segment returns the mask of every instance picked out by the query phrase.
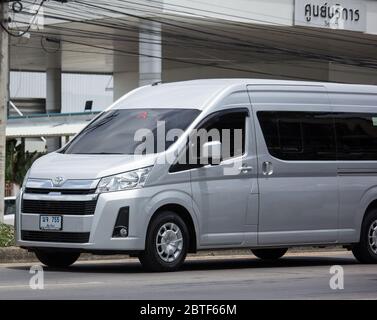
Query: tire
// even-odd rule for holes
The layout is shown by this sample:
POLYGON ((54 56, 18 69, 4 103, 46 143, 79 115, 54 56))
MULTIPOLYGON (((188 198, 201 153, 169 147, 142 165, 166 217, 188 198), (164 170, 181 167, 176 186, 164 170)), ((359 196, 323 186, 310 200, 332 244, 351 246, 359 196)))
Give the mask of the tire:
POLYGON ((35 253, 36 257, 38 258, 40 262, 49 267, 59 268, 63 268, 68 267, 74 263, 76 262, 80 255, 80 253, 72 252, 58 252, 48 251, 36 250, 35 253))
POLYGON ((175 213, 171 211, 163 211, 151 221, 147 234, 145 249, 138 257, 143 267, 144 268, 149 271, 176 271, 183 263, 187 254, 189 241, 189 234, 188 229, 184 221, 175 213))
POLYGON ((263 260, 271 260, 269 261, 277 260, 283 256, 288 250, 288 248, 278 248, 274 249, 255 249, 251 250, 254 255, 259 258, 263 260))
POLYGON ((352 247, 353 254, 358 261, 365 264, 377 264, 377 209, 371 209, 366 215, 363 221, 361 229, 360 238, 360 242, 352 247))

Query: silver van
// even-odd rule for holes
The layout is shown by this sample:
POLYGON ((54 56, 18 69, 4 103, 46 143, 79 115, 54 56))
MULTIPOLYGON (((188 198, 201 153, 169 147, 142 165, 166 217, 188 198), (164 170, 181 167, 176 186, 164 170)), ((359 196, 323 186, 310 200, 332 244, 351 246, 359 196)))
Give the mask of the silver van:
POLYGON ((101 254, 126 253, 138 257, 145 268, 156 271, 176 270, 183 262, 187 253, 216 248, 249 248, 258 258, 273 260, 282 257, 291 246, 310 246, 345 245, 361 263, 377 263, 377 87, 372 86, 273 80, 237 79, 213 79, 151 85, 139 88, 125 95, 92 121, 64 147, 37 160, 28 172, 17 200, 16 231, 17 244, 35 253, 39 260, 48 266, 63 267, 73 264, 82 252, 101 254))

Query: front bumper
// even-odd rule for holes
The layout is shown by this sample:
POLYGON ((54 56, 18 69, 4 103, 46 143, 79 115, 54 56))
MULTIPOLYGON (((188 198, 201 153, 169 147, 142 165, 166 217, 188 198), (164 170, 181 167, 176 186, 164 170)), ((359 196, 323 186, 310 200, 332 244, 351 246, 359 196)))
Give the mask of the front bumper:
MULTIPOLYGON (((99 195, 95 194, 85 195, 44 195, 38 194, 20 193, 17 200, 16 229, 16 242, 18 246, 31 249, 38 248, 75 249, 82 251, 108 251, 131 252, 144 250, 148 216, 147 207, 152 193, 147 188, 116 192, 104 193, 99 195), (64 233, 71 234, 88 234, 88 241, 84 243, 79 243, 56 241, 35 241, 25 240, 25 232, 38 233, 42 233, 39 226, 40 214, 34 213, 22 212, 22 199, 36 200, 61 201, 81 201, 97 199, 97 203, 95 209, 94 214, 86 215, 63 215, 63 230, 54 232, 63 233, 58 237, 64 237, 64 233), (129 215, 128 236, 124 238, 119 238, 113 237, 113 232, 119 209, 125 207, 129 207, 129 215)), ((53 213, 59 216, 59 212, 53 213)))

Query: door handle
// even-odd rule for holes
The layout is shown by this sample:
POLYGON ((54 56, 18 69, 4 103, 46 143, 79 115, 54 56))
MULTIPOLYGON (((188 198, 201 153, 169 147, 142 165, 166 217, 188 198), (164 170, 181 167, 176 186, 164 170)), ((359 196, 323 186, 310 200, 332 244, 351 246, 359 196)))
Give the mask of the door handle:
POLYGON ((242 173, 246 173, 252 171, 253 169, 253 167, 251 166, 244 165, 239 168, 239 169, 242 173))
POLYGON ((262 163, 262 174, 268 176, 272 175, 273 173, 273 166, 271 162, 267 161, 266 161, 262 163))

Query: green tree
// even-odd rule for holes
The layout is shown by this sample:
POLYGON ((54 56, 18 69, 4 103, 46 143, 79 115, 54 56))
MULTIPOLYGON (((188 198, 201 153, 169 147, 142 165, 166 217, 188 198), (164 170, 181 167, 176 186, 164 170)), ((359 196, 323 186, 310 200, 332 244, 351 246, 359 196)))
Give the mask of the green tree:
POLYGON ((20 143, 15 139, 7 140, 6 149, 6 164, 5 181, 21 185, 24 177, 27 171, 35 160, 45 154, 37 151, 33 152, 25 151, 25 140, 22 138, 20 143))

